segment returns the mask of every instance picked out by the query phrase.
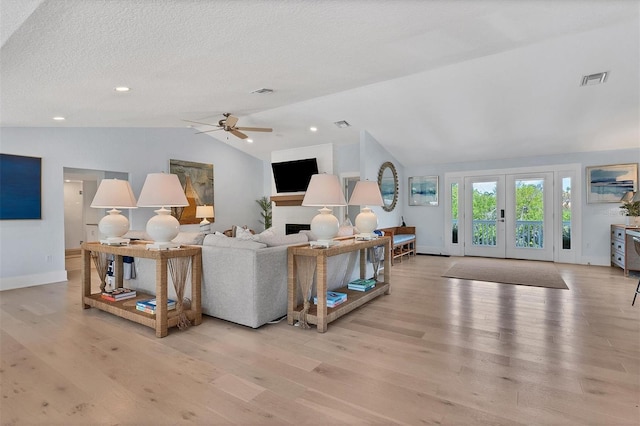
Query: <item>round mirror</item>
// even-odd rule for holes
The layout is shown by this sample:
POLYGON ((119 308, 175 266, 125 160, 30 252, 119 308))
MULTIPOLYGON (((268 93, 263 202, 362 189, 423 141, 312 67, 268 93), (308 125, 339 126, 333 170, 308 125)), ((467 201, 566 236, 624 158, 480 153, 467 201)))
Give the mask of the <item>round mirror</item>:
POLYGON ((390 212, 395 208, 398 197, 398 179, 397 172, 394 165, 390 162, 384 162, 380 168, 378 175, 378 183, 381 193, 383 201, 383 210, 390 212))

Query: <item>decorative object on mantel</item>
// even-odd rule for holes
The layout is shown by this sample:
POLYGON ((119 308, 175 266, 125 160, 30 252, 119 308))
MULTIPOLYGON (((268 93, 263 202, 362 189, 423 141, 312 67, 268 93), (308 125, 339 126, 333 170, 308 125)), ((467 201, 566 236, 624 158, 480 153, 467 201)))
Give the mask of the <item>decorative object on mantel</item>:
POLYGON ((203 219, 200 223, 200 232, 206 233, 210 233, 210 223, 206 218, 214 218, 214 207, 211 205, 206 205, 202 206, 196 206, 196 217, 203 219))
POLYGON ((134 194, 128 181, 115 179, 102 179, 90 206, 93 208, 110 208, 107 215, 102 218, 98 225, 99 231, 107 237, 99 242, 103 244, 117 245, 120 244, 128 244, 131 240, 121 237, 129 231, 129 220, 124 216, 120 214, 122 208, 137 208, 134 194))
POLYGON ((346 202, 338 177, 330 174, 314 174, 311 178, 301 206, 320 206, 319 214, 314 217, 311 222, 311 230, 316 236, 318 240, 310 243, 315 247, 329 247, 332 243, 332 239, 337 235, 339 228, 339 221, 328 207, 339 206, 346 206, 346 202))
POLYGON ((640 226, 640 192, 635 192, 629 191, 621 198, 622 205, 619 207, 623 210, 626 217, 626 225, 635 226, 640 226))
POLYGON ((362 206, 361 211, 357 216, 355 220, 355 225, 359 232, 356 236, 357 239, 372 239, 378 237, 372 232, 378 227, 378 220, 376 215, 369 206, 383 206, 383 201, 379 187, 376 182, 366 180, 364 181, 360 180, 356 184, 348 204, 351 205, 358 205, 362 206))
POLYGON ((177 219, 170 214, 172 212, 165 207, 183 207, 189 205, 177 175, 173 174, 157 173, 150 173, 147 176, 137 203, 138 207, 160 207, 160 209, 154 211, 158 214, 147 221, 146 231, 153 240, 154 244, 147 244, 147 249, 167 249, 180 247, 180 244, 170 242, 178 235, 180 224, 177 219))
POLYGON ((272 224, 272 205, 270 200, 264 195, 262 198, 255 200, 259 206, 261 210, 260 215, 261 213, 262 220, 259 222, 264 225, 265 230, 271 228, 272 224))

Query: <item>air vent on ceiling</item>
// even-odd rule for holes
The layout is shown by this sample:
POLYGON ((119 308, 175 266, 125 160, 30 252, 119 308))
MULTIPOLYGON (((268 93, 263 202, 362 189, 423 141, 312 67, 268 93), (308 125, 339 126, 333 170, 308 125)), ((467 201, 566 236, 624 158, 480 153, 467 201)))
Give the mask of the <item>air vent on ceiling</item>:
POLYGON ((608 76, 608 72, 602 72, 600 73, 599 73, 583 76, 581 83, 581 86, 587 86, 594 85, 606 82, 607 76, 608 76))
POLYGON ((249 93, 254 94, 262 94, 273 93, 273 90, 271 89, 265 88, 262 88, 255 90, 249 93))
POLYGON ((350 125, 347 121, 343 120, 335 122, 334 123, 337 127, 342 128, 350 127, 350 125))

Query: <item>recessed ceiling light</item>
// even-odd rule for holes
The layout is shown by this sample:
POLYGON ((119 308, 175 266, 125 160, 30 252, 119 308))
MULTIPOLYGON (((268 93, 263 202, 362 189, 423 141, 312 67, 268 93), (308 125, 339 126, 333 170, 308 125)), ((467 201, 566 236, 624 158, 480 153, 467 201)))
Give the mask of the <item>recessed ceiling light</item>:
POLYGON ((253 143, 253 140, 249 138, 245 140, 247 141, 245 142, 252 143, 253 143))
POLYGON ((318 130, 317 127, 312 126, 308 129, 312 132, 316 132, 318 130))
POLYGON ((599 84, 606 82, 608 74, 608 72, 600 72, 602 73, 598 73, 589 75, 584 75, 581 81, 581 86, 587 86, 599 84))
POLYGON ((337 127, 342 128, 350 127, 350 125, 346 120, 343 120, 335 122, 334 123, 337 127))
POLYGON ((114 90, 117 92, 127 92, 131 90, 129 87, 123 86, 119 86, 114 88, 114 90))
POLYGON ((58 121, 64 121, 65 119, 65 117, 60 116, 57 116, 53 117, 53 120, 58 121))

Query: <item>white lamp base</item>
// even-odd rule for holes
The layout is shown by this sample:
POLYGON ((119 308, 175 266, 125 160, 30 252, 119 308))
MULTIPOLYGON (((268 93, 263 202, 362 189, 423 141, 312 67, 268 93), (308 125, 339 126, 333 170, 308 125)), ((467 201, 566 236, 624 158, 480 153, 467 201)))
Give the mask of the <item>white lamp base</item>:
POLYGON ((182 246, 181 245, 177 243, 167 242, 153 242, 155 243, 150 243, 146 245, 146 249, 151 250, 166 250, 174 248, 179 248, 182 246))
POLYGON ((108 211, 108 215, 104 216, 99 222, 98 226, 100 233, 107 237, 99 241, 103 244, 109 244, 113 245, 126 243, 130 240, 121 238, 120 237, 128 232, 129 228, 129 221, 125 216, 121 215, 121 211, 114 208, 108 211))
POLYGON ((326 207, 319 209, 320 214, 316 215, 312 220, 310 226, 312 233, 316 236, 318 241, 326 242, 331 240, 338 234, 339 228, 339 220, 332 214, 332 210, 326 207))
POLYGON ((147 249, 156 249, 161 250, 180 247, 180 244, 178 244, 171 242, 178 234, 180 225, 178 221, 175 217, 171 216, 170 211, 163 207, 155 211, 157 214, 148 220, 146 227, 147 232, 154 242, 151 244, 147 244, 147 249))
POLYGON ((130 239, 118 237, 111 237, 104 239, 100 240, 100 243, 104 245, 127 245, 130 243, 130 239))

